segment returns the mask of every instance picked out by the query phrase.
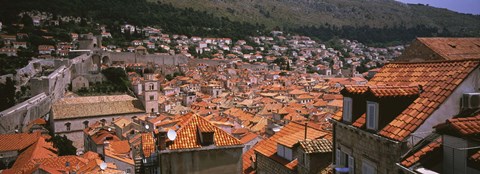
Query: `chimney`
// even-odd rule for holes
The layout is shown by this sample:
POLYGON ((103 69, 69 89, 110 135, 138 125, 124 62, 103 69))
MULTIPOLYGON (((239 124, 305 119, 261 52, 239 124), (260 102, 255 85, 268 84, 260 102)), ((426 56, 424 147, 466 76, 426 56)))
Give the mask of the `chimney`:
POLYGON ((305 126, 304 139, 307 139, 307 130, 308 126, 306 125, 308 124, 306 121, 305 126))
POLYGON ((166 149, 167 133, 168 132, 166 132, 162 130, 163 131, 159 131, 158 135, 157 133, 158 139, 158 144, 157 144, 160 150, 164 150, 166 149))

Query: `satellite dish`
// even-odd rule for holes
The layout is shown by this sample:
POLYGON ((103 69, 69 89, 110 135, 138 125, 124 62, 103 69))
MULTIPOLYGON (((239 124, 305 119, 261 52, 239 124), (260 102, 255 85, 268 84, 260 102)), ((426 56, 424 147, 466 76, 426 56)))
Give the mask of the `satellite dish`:
POLYGON ((109 133, 112 129, 110 128, 108 128, 109 133))
POLYGON ((170 129, 167 133, 167 136, 169 140, 174 141, 177 135, 177 134, 174 130, 170 129))
POLYGON ((149 128, 149 125, 145 125, 145 127, 148 131, 149 128))
POLYGON ((274 132, 279 132, 281 129, 277 127, 276 127, 272 129, 274 132))
POLYGON ((103 170, 105 170, 107 167, 107 163, 103 162, 100 164, 100 169, 103 170))

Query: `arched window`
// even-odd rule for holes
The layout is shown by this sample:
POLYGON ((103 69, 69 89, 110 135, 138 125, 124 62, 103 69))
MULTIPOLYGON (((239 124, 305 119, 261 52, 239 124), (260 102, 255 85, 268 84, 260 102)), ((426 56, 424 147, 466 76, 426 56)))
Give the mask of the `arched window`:
POLYGON ((71 124, 72 123, 69 122, 65 123, 66 129, 66 131, 70 131, 71 129, 71 124))
POLYGON ((149 84, 150 90, 154 90, 154 84, 150 84, 150 86, 149 84))
POLYGON ((84 128, 88 128, 89 124, 89 121, 87 120, 83 122, 84 126, 84 128))

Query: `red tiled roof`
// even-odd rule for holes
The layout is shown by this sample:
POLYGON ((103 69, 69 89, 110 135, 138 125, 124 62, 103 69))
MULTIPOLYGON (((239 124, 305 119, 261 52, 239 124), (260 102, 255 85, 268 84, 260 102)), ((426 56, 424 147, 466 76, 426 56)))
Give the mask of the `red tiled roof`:
POLYGON ((420 90, 418 86, 386 86, 380 85, 382 86, 373 85, 369 85, 369 91, 376 97, 380 97, 378 98, 385 97, 394 97, 409 96, 418 95, 420 90))
MULTIPOLYGON (((480 115, 476 115, 478 116, 463 118, 456 118, 448 119, 446 122, 444 126, 449 127, 461 135, 465 136, 478 135, 480 132, 480 115)), ((439 126, 439 127, 443 127, 443 126, 439 126)))
POLYGON ((31 170, 33 170, 37 167, 33 161, 34 160, 46 158, 57 157, 56 153, 56 149, 54 148, 52 143, 46 142, 45 138, 41 137, 38 138, 34 140, 37 141, 32 145, 30 146, 24 151, 19 155, 11 169, 17 173, 21 173, 26 172, 24 173, 34 172, 31 170))
POLYGON ((18 151, 22 150, 26 148, 37 141, 41 135, 39 131, 35 133, 29 133, 9 134, 0 134, 0 140, 4 143, 0 143, 0 152, 11 151, 18 151), (4 142, 9 142, 7 143, 4 142))
POLYGON ((412 155, 408 157, 404 160, 400 164, 406 167, 409 167, 418 162, 427 155, 432 152, 436 150, 441 150, 441 145, 442 141, 441 137, 438 137, 438 138, 416 152, 412 155))
POLYGON ((242 143, 243 144, 247 143, 254 139, 258 137, 258 135, 254 133, 248 132, 250 133, 245 134, 247 135, 242 136, 240 140, 242 143))
POLYGON ((130 152, 130 146, 128 140, 123 140, 125 141, 116 141, 110 142, 110 144, 109 145, 111 150, 116 153, 121 154, 125 154, 130 152))
POLYGON ((480 166, 480 150, 471 155, 468 159, 469 160, 475 164, 476 166, 480 166))
POLYGON ((406 96, 410 96, 419 94, 420 89, 419 86, 398 86, 376 85, 357 85, 353 86, 349 85, 351 86, 345 86, 344 91, 351 94, 363 94, 367 92, 369 92, 376 97, 393 97, 406 96))
POLYGON ((154 139, 152 133, 142 133, 141 136, 141 142, 143 154, 146 157, 150 157, 155 150, 155 144, 154 139))
POLYGON ((344 88, 345 91, 352 94, 361 94, 365 93, 368 89, 368 86, 364 85, 346 85, 344 88))
POLYGON ((400 141, 404 139, 419 127, 446 99, 456 88, 479 64, 479 60, 463 60, 459 61, 426 62, 420 63, 394 63, 385 65, 368 83, 368 85, 378 85, 411 86, 422 85, 424 90, 414 102, 410 105, 399 115, 379 132, 379 135, 395 140, 400 141))
POLYGON ((446 60, 454 60, 465 59, 480 58, 480 38, 444 38, 435 37, 431 38, 417 38, 417 40, 424 44, 435 52, 439 54, 446 60))
POLYGON ((178 149, 185 149, 200 148, 202 147, 200 141, 197 137, 198 130, 197 127, 198 127, 203 131, 214 132, 214 142, 215 146, 233 146, 242 144, 240 141, 223 130, 219 128, 200 116, 196 114, 192 114, 189 116, 184 116, 184 120, 180 123, 180 127, 177 131, 177 137, 169 147, 169 149, 173 150, 178 149))
POLYGON ((343 109, 342 108, 340 109, 333 115, 332 114, 332 119, 336 120, 337 121, 342 121, 343 114, 342 116, 343 112, 343 109))
POLYGON ((252 174, 256 172, 251 166, 252 162, 252 160, 255 161, 256 159, 254 152, 254 149, 261 143, 258 143, 255 145, 250 149, 243 154, 242 159, 243 163, 242 166, 242 170, 244 174, 252 174))
MULTIPOLYGON (((268 139, 259 142, 254 149, 256 153, 257 152, 283 165, 289 169, 293 170, 296 166, 296 162, 292 161, 288 161, 285 159, 277 155, 277 144, 280 143, 289 147, 293 146, 293 144, 298 143, 299 140, 303 140, 304 138, 305 125, 300 124, 295 122, 291 122, 286 125, 278 132, 276 133, 268 139)), ((312 139, 316 139, 326 137, 329 133, 309 127, 308 126, 307 133, 307 138, 312 139)))
POLYGON ((363 128, 365 126, 366 120, 366 113, 365 113, 361 115, 352 125, 358 128, 363 128))

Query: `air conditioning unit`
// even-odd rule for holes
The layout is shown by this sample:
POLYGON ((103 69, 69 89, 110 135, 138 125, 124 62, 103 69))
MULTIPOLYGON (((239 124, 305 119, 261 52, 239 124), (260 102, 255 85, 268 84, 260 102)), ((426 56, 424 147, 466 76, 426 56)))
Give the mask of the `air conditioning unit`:
POLYGON ((471 109, 476 109, 480 108, 480 93, 465 93, 464 95, 463 93, 462 103, 462 110, 471 109))

